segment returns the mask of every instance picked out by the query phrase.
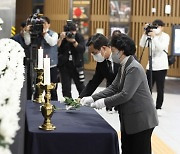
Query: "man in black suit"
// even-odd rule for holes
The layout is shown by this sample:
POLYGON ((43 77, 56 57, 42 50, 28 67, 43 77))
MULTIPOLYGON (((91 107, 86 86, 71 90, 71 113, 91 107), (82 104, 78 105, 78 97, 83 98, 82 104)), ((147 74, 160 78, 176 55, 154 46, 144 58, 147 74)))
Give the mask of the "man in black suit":
POLYGON ((27 96, 27 99, 30 100, 31 100, 32 94, 32 86, 31 84, 32 80, 30 76, 30 60, 29 62, 30 54, 30 45, 26 45, 26 41, 25 43, 26 40, 24 39, 24 35, 27 27, 26 22, 27 21, 23 21, 20 26, 20 32, 15 35, 12 37, 10 38, 12 39, 19 43, 23 48, 25 53, 24 63, 25 67, 27 84, 27 94, 26 92, 27 96))
MULTIPOLYGON (((106 79, 106 86, 107 88, 111 84, 115 77, 118 71, 120 65, 116 63, 113 62, 111 56, 111 49, 108 45, 108 39, 103 35, 98 33, 94 35, 88 40, 87 44, 89 52, 91 53, 95 61, 97 61, 96 69, 92 79, 91 79, 83 90, 80 94, 79 98, 81 98, 87 96, 91 96, 92 94, 104 79, 106 79)), ((106 110, 108 110, 112 111, 112 109, 107 109, 106 107, 106 110)))

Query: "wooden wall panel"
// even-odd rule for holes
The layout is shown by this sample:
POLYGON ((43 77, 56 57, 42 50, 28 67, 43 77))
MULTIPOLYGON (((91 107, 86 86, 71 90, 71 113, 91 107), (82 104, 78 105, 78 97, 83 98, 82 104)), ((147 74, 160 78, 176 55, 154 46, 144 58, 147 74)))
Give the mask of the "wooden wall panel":
POLYGON ((21 22, 26 20, 32 13, 32 0, 16 0, 16 33, 19 33, 20 30, 20 26, 21 22))
POLYGON ((70 12, 70 0, 45 0, 44 7, 44 15, 48 16, 51 20, 51 29, 52 29, 58 33, 62 32, 63 30, 64 25, 66 24, 66 20, 70 19, 69 18, 70 12))
POLYGON ((91 0, 91 4, 90 19, 91 23, 90 25, 91 29, 90 34, 91 35, 95 33, 97 28, 103 28, 104 30, 104 35, 108 36, 109 34, 109 0, 91 0))
MULTIPOLYGON (((139 41, 144 30, 143 29, 145 23, 152 23, 152 21, 156 19, 160 19, 164 21, 165 22, 165 26, 164 31, 170 35, 171 38, 172 34, 172 25, 177 24, 175 25, 180 25, 180 10, 179 8, 180 4, 180 0, 132 0, 132 5, 131 10, 132 8, 131 15, 131 36, 134 40, 137 46, 137 56, 139 59, 142 52, 142 48, 139 45, 139 41), (171 5, 171 14, 165 14, 165 6, 166 4, 171 5), (152 14, 152 8, 156 8, 156 12, 152 14)), ((180 56, 176 57, 176 62, 173 66, 172 65, 168 71, 168 76, 179 77, 180 77, 180 56)), ((148 49, 146 49, 143 55, 142 62, 141 62, 145 69, 148 59, 148 49)), ((172 39, 171 39, 169 47, 169 52, 170 54, 171 50, 172 39)))
MULTIPOLYGON (((109 36, 109 0, 91 0, 90 3, 91 1, 91 5, 90 9, 91 7, 90 16, 90 27, 89 25, 90 31, 90 35, 94 35, 92 34, 96 33, 96 29, 98 28, 102 28, 104 30, 104 34, 105 36, 109 36)), ((90 60, 88 64, 85 64, 85 69, 94 70, 96 65, 96 63, 93 59, 91 55, 89 53, 89 60, 90 60)))
MULTIPOLYGON (((51 28, 57 32, 59 32, 63 31, 63 27, 66 23, 66 20, 69 19, 70 15, 70 0, 45 0, 44 9, 44 14, 50 18, 51 20, 51 28)), ((89 25, 90 31, 90 35, 94 34, 95 33, 97 28, 103 28, 104 30, 104 34, 107 36, 109 36, 109 0, 90 0, 90 27, 89 25)), ((94 70, 96 65, 95 61, 92 58, 90 54, 89 56, 90 62, 87 64, 85 64, 85 69, 89 69, 94 70)))

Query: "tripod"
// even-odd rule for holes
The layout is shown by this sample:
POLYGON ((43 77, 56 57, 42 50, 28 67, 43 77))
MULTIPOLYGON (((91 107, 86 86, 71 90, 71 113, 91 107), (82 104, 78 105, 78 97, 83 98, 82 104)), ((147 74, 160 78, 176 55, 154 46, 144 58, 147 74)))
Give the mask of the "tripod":
POLYGON ((38 50, 41 45, 42 38, 41 36, 37 36, 31 35, 31 39, 30 54, 30 82, 31 80, 30 85, 31 89, 30 91, 31 95, 31 99, 33 100, 36 94, 35 95, 36 79, 37 75, 35 71, 34 70, 35 67, 37 67, 37 60, 38 60, 37 58, 38 50))
POLYGON ((139 62, 141 63, 142 57, 147 43, 148 50, 148 54, 149 66, 149 87, 152 94, 152 40, 150 36, 148 34, 147 36, 147 40, 146 38, 145 44, 143 48, 142 54, 141 54, 139 62))

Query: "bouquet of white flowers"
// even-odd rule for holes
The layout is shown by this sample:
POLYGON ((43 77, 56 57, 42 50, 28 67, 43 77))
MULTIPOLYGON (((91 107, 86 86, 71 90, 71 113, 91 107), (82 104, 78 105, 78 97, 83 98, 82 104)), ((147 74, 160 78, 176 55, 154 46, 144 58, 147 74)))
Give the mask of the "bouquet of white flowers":
POLYGON ((25 56, 24 51, 20 44, 10 39, 1 39, 0 42, 0 154, 11 154, 11 152, 9 148, 9 145, 13 143, 13 138, 15 137, 16 133, 19 128, 19 124, 18 123, 19 119, 18 115, 17 115, 20 110, 20 98, 21 88, 23 87, 24 77, 24 69, 23 60, 25 56))

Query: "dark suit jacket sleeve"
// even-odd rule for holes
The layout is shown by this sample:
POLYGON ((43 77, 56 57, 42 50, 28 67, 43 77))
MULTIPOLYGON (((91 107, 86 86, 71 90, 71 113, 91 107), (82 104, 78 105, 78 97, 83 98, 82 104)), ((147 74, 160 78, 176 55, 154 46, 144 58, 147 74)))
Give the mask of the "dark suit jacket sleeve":
POLYGON ((120 74, 121 70, 119 69, 118 73, 111 85, 107 87, 107 88, 100 92, 96 94, 95 94, 92 96, 94 100, 95 101, 101 98, 104 98, 109 97, 117 93, 118 89, 118 83, 120 80, 120 74))
POLYGON ((97 63, 95 73, 93 76, 93 77, 88 83, 84 89, 81 93, 79 97, 80 98, 87 96, 93 95, 92 94, 103 80, 104 78, 104 77, 101 72, 101 69, 103 69, 100 64, 101 63, 97 63))

